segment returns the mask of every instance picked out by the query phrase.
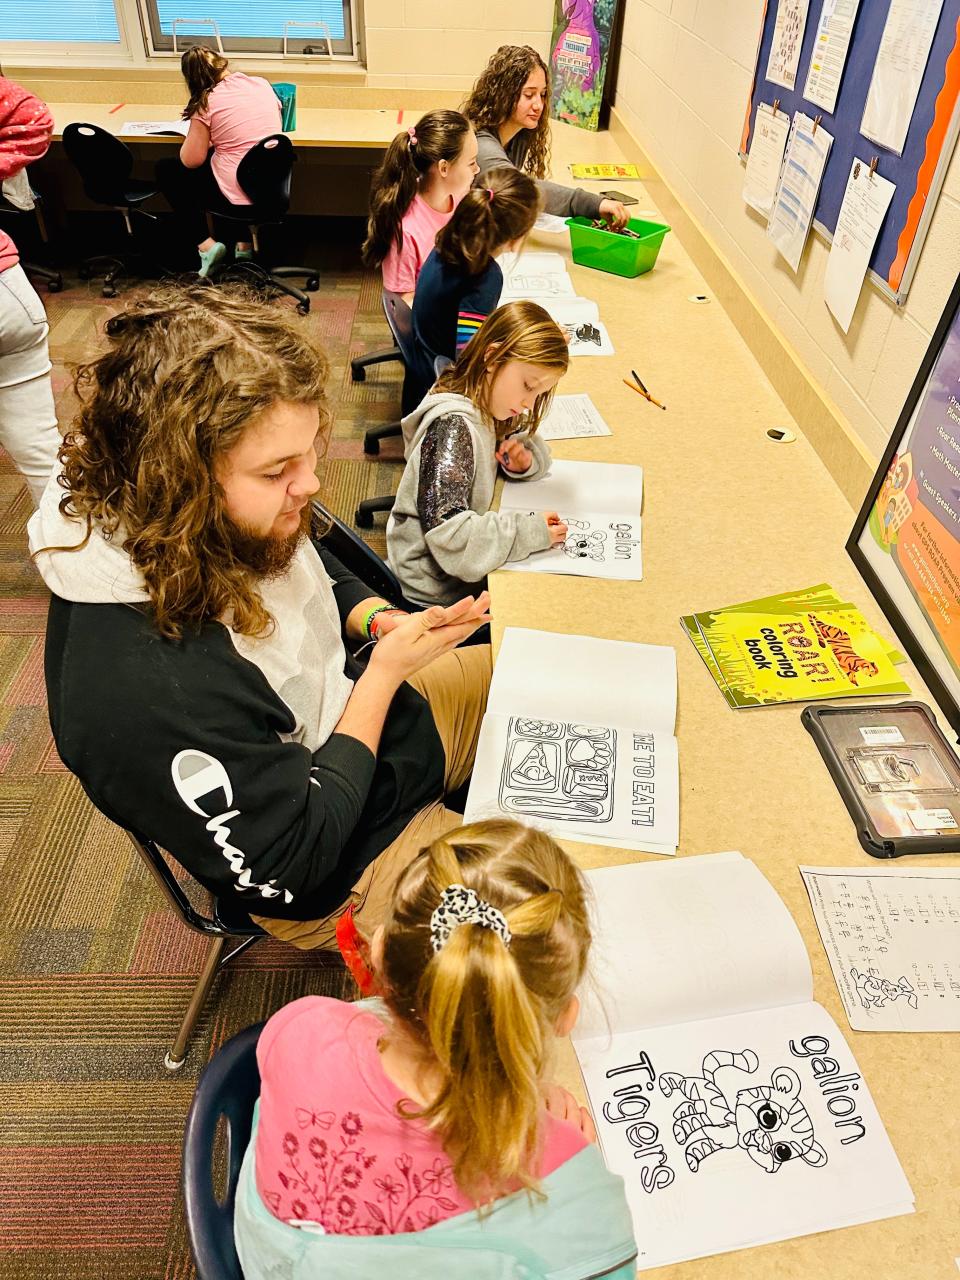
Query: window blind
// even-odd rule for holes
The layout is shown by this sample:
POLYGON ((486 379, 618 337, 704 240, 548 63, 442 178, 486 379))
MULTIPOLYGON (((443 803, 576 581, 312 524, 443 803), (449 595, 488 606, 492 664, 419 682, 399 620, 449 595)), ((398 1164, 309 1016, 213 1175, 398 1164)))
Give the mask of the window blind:
POLYGON ((119 44, 120 39, 115 8, 113 0, 0 0, 0 41, 40 41, 110 43, 119 44))
MULTIPOLYGON (((256 4, 244 0, 155 0, 161 31, 165 35, 171 35, 173 18, 209 17, 217 23, 222 37, 282 39, 284 21, 320 21, 325 22, 332 42, 346 38, 343 0, 257 0, 256 4)), ((321 44, 323 37, 322 28, 295 28, 290 31, 290 37, 321 44)), ((208 39, 211 28, 198 26, 195 33, 208 39)), ((191 31, 190 27, 178 26, 178 42, 191 31)))

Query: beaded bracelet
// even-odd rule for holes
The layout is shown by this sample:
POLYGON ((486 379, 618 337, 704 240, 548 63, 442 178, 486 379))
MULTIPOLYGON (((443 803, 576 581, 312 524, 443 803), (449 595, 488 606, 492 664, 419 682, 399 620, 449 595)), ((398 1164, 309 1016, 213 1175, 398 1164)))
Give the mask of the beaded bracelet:
POLYGON ((368 640, 376 640, 377 637, 374 628, 374 620, 378 615, 388 613, 404 613, 405 611, 397 608, 388 604, 383 604, 375 607, 368 612, 364 618, 362 629, 363 633, 368 640))

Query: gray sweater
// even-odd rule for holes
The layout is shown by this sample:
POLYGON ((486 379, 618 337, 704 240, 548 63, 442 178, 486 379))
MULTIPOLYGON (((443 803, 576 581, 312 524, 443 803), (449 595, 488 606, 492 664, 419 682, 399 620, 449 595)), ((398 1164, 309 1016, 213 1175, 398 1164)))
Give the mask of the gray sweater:
MULTIPOLYGON (((474 404, 463 396, 443 392, 430 394, 403 423, 407 462, 387 527, 388 559, 408 598, 417 603, 447 605, 480 589, 486 575, 510 561, 520 560, 550 546, 550 534, 542 514, 516 511, 496 512, 490 510, 498 468, 495 436, 474 404)), ((509 480, 529 480, 547 473, 550 461, 549 448, 535 435, 523 441, 534 455, 532 465, 522 476, 504 472, 509 480)))
MULTIPOLYGON (((598 218, 601 198, 598 194, 577 188, 571 188, 546 180, 536 180, 541 200, 541 207, 545 212, 564 217, 580 216, 598 218)), ((478 162, 481 176, 490 170, 505 167, 516 167, 522 169, 524 160, 529 149, 527 130, 520 130, 505 149, 495 131, 484 128, 477 131, 478 147, 478 162)))

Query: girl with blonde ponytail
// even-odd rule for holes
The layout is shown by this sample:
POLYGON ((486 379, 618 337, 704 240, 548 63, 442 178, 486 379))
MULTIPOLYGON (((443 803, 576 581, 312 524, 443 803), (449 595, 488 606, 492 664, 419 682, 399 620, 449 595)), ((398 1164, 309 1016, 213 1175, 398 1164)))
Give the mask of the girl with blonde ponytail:
POLYGON ((362 248, 363 262, 370 267, 381 267, 384 288, 412 302, 420 270, 433 249, 438 232, 446 225, 458 203, 467 193, 477 173, 477 141, 469 122, 457 111, 435 109, 396 135, 372 181, 367 237, 362 248))
POLYGON ((585 973, 591 935, 582 876, 550 836, 512 821, 497 819, 464 826, 426 847, 399 880, 386 921, 373 938, 372 959, 383 1001, 354 1006, 316 996, 296 1001, 269 1020, 258 1045, 261 1086, 259 1116, 236 1199, 235 1235, 247 1280, 277 1273, 295 1257, 302 1273, 332 1279, 388 1273, 394 1280, 468 1275, 481 1279, 519 1275, 563 1273, 566 1280, 602 1275, 617 1280, 634 1276, 636 1251, 621 1180, 605 1171, 589 1115, 565 1091, 548 1083, 555 1039, 570 1032, 579 1008, 575 992, 585 973), (409 1232, 430 1237, 412 1249, 409 1232))

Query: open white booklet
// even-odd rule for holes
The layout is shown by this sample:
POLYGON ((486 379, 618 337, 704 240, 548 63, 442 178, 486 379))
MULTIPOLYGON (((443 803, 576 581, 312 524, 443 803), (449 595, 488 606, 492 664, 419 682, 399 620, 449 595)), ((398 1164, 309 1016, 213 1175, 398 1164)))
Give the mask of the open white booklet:
POLYGON ((531 299, 543 303, 544 298, 575 297, 575 289, 566 268, 565 260, 559 253, 546 251, 541 252, 534 251, 518 254, 504 254, 498 260, 503 272, 503 284, 500 300, 501 304, 518 299, 531 299))
POLYGON ((503 565, 504 572, 540 572, 635 581, 642 580, 641 515, 644 471, 636 465, 553 460, 547 476, 522 484, 504 485, 500 503, 500 511, 556 512, 568 525, 568 534, 564 544, 503 565))
POLYGON ((120 136, 160 136, 173 135, 185 137, 189 130, 189 121, 129 121, 124 123, 119 131, 120 136))
POLYGON ((607 1166, 624 1177, 643 1269, 914 1211, 912 1193, 851 1051, 834 1021, 812 998, 812 973, 802 938, 783 902, 756 866, 735 852, 685 858, 669 864, 643 863, 586 872, 594 897, 592 972, 573 1039, 607 1166))
POLYGON ((507 627, 497 656, 466 806, 467 822, 504 814, 542 828, 563 839, 675 854, 679 837, 679 769, 675 726, 677 687, 675 650, 671 647, 620 642, 507 627))
POLYGON ((599 316, 599 308, 595 302, 579 297, 556 296, 536 299, 552 317, 568 337, 570 355, 615 355, 615 349, 607 331, 599 316))

